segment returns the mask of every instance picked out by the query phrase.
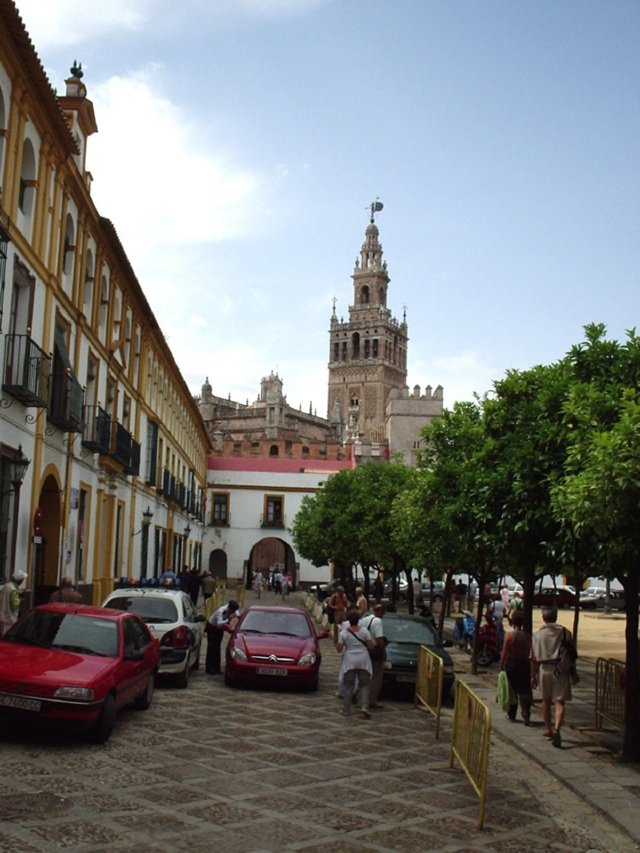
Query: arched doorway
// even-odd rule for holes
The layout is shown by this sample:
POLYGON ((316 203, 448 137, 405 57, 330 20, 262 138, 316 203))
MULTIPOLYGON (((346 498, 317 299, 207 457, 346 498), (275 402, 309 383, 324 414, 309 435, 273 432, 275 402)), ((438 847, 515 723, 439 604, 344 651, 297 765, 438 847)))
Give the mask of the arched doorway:
POLYGON ((210 553, 209 560, 209 570, 213 578, 227 579, 227 553, 221 549, 215 549, 210 553))
POLYGON ((249 559, 245 562, 246 570, 245 582, 250 589, 254 572, 260 569, 266 579, 270 573, 277 568, 291 575, 292 581, 292 589, 296 589, 298 582, 298 565, 295 558, 295 553, 288 543, 278 537, 266 537, 255 543, 250 552, 249 559))
POLYGON ((60 533, 62 525, 62 515, 61 492, 59 484, 53 475, 49 475, 45 478, 39 497, 39 507, 41 515, 41 542, 35 545, 34 563, 35 567, 34 601, 36 605, 47 601, 51 593, 58 586, 58 572, 60 560, 60 533))

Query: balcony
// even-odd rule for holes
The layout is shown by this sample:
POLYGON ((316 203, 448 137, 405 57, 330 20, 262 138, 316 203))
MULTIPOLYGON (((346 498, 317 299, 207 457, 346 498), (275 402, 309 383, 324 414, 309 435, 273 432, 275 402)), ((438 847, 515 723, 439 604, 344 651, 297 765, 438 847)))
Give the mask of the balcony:
POLYGON ((260 528, 273 528, 284 529, 286 526, 286 522, 285 518, 268 515, 261 517, 260 522, 260 528))
POLYGON ((58 427, 68 432, 83 433, 83 408, 84 390, 71 371, 68 370, 57 376, 53 384, 48 417, 49 421, 58 427))
POLYGON ((84 422, 82 442, 85 447, 94 452, 107 455, 110 451, 111 433, 111 418, 107 412, 99 406, 85 406, 84 411, 84 422))
POLYGON ((176 477, 167 469, 163 469, 162 487, 162 491, 167 499, 175 500, 177 496, 176 477))
POLYGON ((140 471, 140 444, 132 438, 131 441, 131 450, 129 463, 124 466, 124 473, 128 475, 138 476, 140 471))
POLYGON ((48 401, 52 359, 27 335, 19 335, 11 334, 6 336, 5 353, 5 370, 3 384, 3 389, 27 406, 33 406, 46 409, 48 401))

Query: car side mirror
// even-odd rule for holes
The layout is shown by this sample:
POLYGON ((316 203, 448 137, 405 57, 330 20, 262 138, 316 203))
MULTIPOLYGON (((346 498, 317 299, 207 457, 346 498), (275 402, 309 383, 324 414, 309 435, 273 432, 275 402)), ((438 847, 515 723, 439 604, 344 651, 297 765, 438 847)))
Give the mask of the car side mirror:
POLYGON ((329 637, 330 636, 328 632, 325 630, 323 630, 318 633, 317 634, 317 638, 320 639, 325 639, 329 637))

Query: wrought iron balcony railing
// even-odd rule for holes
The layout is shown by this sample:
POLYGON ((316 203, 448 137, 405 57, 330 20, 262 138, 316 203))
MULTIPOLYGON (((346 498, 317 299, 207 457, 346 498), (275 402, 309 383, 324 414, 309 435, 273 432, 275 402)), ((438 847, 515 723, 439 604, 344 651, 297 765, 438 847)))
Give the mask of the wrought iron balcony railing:
POLYGON ((82 443, 90 450, 105 455, 110 454, 111 442, 111 417, 101 406, 85 406, 84 411, 84 422, 82 443))
POLYGON ((83 432, 83 412, 84 390, 71 371, 67 370, 57 378, 52 389, 48 418, 50 422, 68 432, 83 432))
POLYGON ((27 334, 10 334, 6 336, 5 351, 5 368, 2 388, 28 406, 35 406, 41 408, 46 408, 48 404, 52 360, 27 334))

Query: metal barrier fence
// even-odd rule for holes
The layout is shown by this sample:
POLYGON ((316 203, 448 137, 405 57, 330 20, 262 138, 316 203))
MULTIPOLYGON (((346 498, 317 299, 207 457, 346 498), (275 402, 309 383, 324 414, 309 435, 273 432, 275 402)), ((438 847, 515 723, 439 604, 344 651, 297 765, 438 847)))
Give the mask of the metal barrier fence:
POLYGON ((442 659, 425 646, 421 645, 419 649, 417 669, 417 674, 414 706, 423 708, 434 716, 436 721, 435 738, 439 738, 444 675, 444 665, 442 659))
POLYGON ((454 710, 451 754, 449 767, 452 768, 456 757, 480 800, 480 808, 477 828, 483 829, 488 778, 488 769, 491 722, 490 710, 464 682, 457 680, 454 710))
POLYGON ((604 720, 622 730, 625 725, 625 695, 626 689, 625 662, 612 659, 598 658, 596 662, 595 705, 595 729, 602 729, 604 720))

